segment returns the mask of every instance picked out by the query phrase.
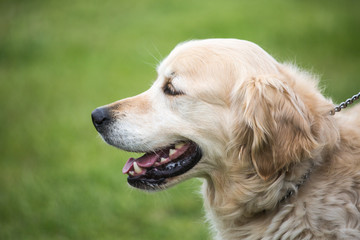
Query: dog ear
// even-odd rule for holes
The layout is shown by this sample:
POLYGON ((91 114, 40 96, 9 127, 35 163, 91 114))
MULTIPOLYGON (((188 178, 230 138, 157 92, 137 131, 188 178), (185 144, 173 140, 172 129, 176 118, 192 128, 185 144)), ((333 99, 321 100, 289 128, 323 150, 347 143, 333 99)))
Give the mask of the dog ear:
POLYGON ((238 118, 235 129, 236 140, 241 147, 240 158, 250 158, 257 173, 262 179, 267 180, 278 175, 280 170, 286 169, 293 163, 299 162, 300 160, 311 156, 311 151, 316 148, 317 144, 311 130, 312 121, 311 116, 304 104, 285 82, 276 77, 270 76, 262 76, 245 80, 238 89, 233 106, 236 104, 236 114, 238 118))

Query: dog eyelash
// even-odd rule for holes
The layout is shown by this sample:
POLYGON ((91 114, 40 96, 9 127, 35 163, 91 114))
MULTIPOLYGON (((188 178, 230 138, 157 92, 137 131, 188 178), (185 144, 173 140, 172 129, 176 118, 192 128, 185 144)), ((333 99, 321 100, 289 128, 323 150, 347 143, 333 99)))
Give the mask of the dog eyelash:
POLYGON ((173 85, 169 82, 163 87, 163 89, 164 93, 168 95, 174 96, 178 95, 182 95, 184 93, 180 91, 176 91, 173 85))

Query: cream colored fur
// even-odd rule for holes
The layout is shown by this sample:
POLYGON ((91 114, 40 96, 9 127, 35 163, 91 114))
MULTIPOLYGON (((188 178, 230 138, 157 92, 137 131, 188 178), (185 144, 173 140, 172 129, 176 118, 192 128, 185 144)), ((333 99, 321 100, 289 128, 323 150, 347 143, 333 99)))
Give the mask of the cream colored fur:
POLYGON ((207 217, 212 225, 215 239, 360 239, 360 106, 338 113, 334 116, 328 115, 334 104, 319 92, 317 78, 291 65, 279 63, 257 45, 246 41, 230 39, 210 39, 188 42, 178 45, 158 67, 158 78, 149 90, 137 96, 116 102, 108 106, 112 111, 116 120, 106 140, 117 147, 130 151, 150 151, 177 141, 189 139, 197 143, 203 151, 203 158, 195 167, 182 175, 169 180, 164 189, 193 176, 204 179, 202 190, 207 217), (173 89, 184 94, 174 96, 164 95, 163 86, 170 82, 173 89), (307 172, 311 172, 308 179, 297 189, 296 185, 307 172), (291 188, 296 193, 287 199, 281 200, 291 188))

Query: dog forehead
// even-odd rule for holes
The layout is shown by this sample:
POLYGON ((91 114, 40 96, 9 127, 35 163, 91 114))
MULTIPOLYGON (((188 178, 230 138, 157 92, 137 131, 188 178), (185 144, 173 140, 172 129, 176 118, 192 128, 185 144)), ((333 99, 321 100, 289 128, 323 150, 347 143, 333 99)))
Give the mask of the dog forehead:
POLYGON ((175 47, 170 53, 159 65, 157 69, 159 76, 163 76, 167 78, 172 78, 175 76, 180 76, 191 79, 196 82, 198 76, 208 74, 214 74, 217 68, 225 66, 230 64, 228 52, 220 50, 220 45, 207 40, 197 40, 193 41, 182 43, 175 47))
POLYGON ((158 70, 159 75, 163 75, 167 77, 172 77, 170 76, 175 75, 175 73, 184 75, 185 74, 189 74, 193 75, 196 71, 195 70, 199 71, 202 66, 201 65, 201 60, 198 55, 194 53, 194 49, 179 49, 175 48, 160 64, 157 70, 158 70))
POLYGON ((166 75, 176 71, 180 72, 181 71, 193 75, 199 72, 213 70, 226 67, 235 66, 238 68, 246 68, 247 71, 251 70, 267 72, 271 72, 275 70, 276 60, 260 47, 256 44, 245 40, 231 39, 206 39, 204 40, 194 40, 178 44, 160 64, 158 68, 158 72, 166 75))

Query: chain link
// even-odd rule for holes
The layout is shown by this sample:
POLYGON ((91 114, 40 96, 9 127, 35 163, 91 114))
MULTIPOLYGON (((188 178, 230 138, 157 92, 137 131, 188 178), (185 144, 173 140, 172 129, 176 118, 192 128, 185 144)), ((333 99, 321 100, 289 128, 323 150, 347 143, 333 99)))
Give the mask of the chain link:
POLYGON ((360 91, 359 93, 350 98, 345 101, 341 103, 332 110, 330 111, 330 115, 335 115, 336 112, 340 112, 341 110, 345 108, 349 105, 353 103, 354 101, 359 99, 360 97, 360 91))

